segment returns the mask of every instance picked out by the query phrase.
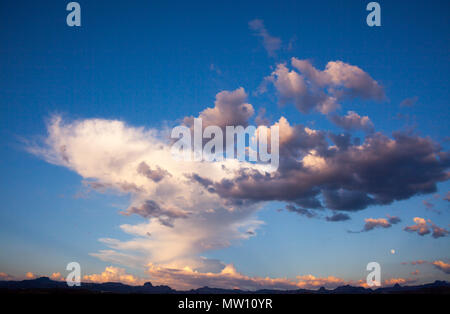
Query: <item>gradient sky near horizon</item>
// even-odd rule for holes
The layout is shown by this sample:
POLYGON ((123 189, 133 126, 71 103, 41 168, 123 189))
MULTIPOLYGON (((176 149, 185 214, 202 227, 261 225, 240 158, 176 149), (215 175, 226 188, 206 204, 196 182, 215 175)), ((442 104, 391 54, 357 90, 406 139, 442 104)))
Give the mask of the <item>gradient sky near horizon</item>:
MULTIPOLYGON (((181 288, 216 284, 225 287, 289 287, 297 282, 305 282, 305 287, 330 286, 366 279, 366 263, 373 261, 381 263, 382 279, 398 279, 387 283, 420 283, 450 279, 449 135, 450 5, 449 1, 380 1, 382 27, 367 27, 365 1, 81 1, 81 27, 67 27, 67 1, 7 1, 0 3, 0 196, 0 272, 9 278, 23 278, 28 271, 35 275, 66 274, 65 266, 72 261, 80 262, 83 275, 103 274, 88 280, 116 280, 133 283, 125 273, 146 281, 173 285, 182 280, 181 288), (83 171, 106 156, 97 159, 78 146, 69 152, 86 160, 82 166, 49 161, 52 147, 46 147, 39 153, 29 147, 43 146, 57 115, 70 134, 81 123, 100 119, 108 128, 114 120, 123 121, 123 134, 146 135, 140 128, 162 130, 181 123, 185 117, 198 116, 204 109, 213 107, 218 93, 228 91, 236 96, 241 86, 254 111, 248 122, 252 124, 263 108, 270 125, 285 117, 291 126, 300 125, 329 134, 348 134, 361 140, 380 134, 392 139, 394 131, 404 133, 411 141, 401 153, 412 177, 429 179, 436 189, 421 189, 404 197, 401 185, 393 201, 382 204, 375 201, 357 209, 345 207, 345 200, 334 208, 316 208, 297 202, 293 211, 286 208, 294 200, 278 198, 251 203, 252 210, 219 233, 209 229, 198 243, 212 239, 207 249, 197 250, 190 256, 170 252, 170 260, 157 255, 170 249, 172 237, 189 238, 189 231, 177 229, 191 218, 174 215, 174 227, 164 226, 158 218, 122 214, 143 199, 111 184, 109 189, 95 189, 89 182, 111 183, 96 177, 85 176, 83 171), (277 69, 281 65, 320 86, 317 94, 327 88, 296 68, 291 59, 308 61, 315 69, 323 71, 329 61, 339 61, 359 68, 369 83, 358 81, 347 97, 338 100, 340 107, 325 113, 319 110, 301 111, 304 99, 294 85, 287 93, 277 69), (406 227, 415 225, 414 217, 423 218, 430 233, 407 232, 406 227), (368 126, 359 120, 349 126, 348 111, 356 112, 359 118, 367 116, 371 122, 368 126), (418 155, 428 148, 436 163, 416 159, 416 143, 418 155), (324 218, 341 213, 350 218, 342 221, 328 221, 324 218), (264 277, 290 278, 290 282, 266 283, 264 277), (387 226, 380 220, 371 229, 365 218, 386 219, 387 226), (242 224, 247 229, 240 236, 234 228, 242 224), (310 274, 321 279, 316 281, 303 277, 310 274), (223 271, 225 265, 233 265, 233 271, 223 271), (401 221, 388 222, 391 216, 399 217, 401 221), (146 238, 147 227, 152 235, 146 238)), ((377 179, 380 186, 364 193, 371 197, 383 188, 384 182, 406 184, 393 168, 393 175, 377 179)), ((190 233, 201 233, 202 225, 196 221, 190 233)), ((320 187, 335 192, 335 180, 320 187)), ((191 189, 201 190, 199 183, 192 182, 191 189)), ((90 142, 103 141, 93 133, 90 142)), ((78 136, 91 131, 87 126, 78 136)), ((149 166, 153 169, 160 165, 157 161, 149 166)), ((318 196, 324 205, 324 193, 318 196)), ((346 84, 336 87, 346 91, 346 84)), ((213 195, 225 201, 228 197, 213 195)), ((175 176, 162 180, 176 180, 175 176)))

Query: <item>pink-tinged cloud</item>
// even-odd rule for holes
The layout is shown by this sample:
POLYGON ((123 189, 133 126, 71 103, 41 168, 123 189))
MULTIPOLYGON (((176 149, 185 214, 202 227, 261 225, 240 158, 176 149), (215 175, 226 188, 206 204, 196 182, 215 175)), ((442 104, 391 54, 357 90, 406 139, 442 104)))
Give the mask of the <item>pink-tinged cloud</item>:
POLYGON ((391 224, 384 218, 379 218, 375 219, 371 218, 366 218, 365 221, 364 231, 368 231, 378 227, 387 228, 391 227, 391 224))
POLYGON ((442 271, 447 274, 450 274, 450 263, 446 263, 440 260, 437 260, 431 263, 432 264, 438 269, 442 271))
MULTIPOLYGON (((202 124, 203 128, 210 126, 218 126, 224 128, 227 126, 248 126, 248 121, 254 114, 254 109, 252 105, 247 102, 247 94, 244 89, 241 87, 233 91, 222 91, 217 94, 214 104, 214 107, 207 108, 200 112, 198 118, 202 118, 202 124)), ((184 123, 189 126, 193 126, 194 118, 193 116, 184 118, 184 123)))
POLYGON ((5 281, 13 280, 14 279, 13 276, 10 275, 4 272, 0 272, 0 280, 5 281))
POLYGON ((60 272, 55 272, 51 274, 50 279, 57 281, 63 280, 64 279, 61 274, 60 272))
MULTIPOLYGON (((393 224, 397 224, 401 221, 400 217, 387 215, 388 218, 366 218, 365 220, 365 224, 361 232, 367 232, 372 230, 376 228, 384 228, 384 229, 392 227, 393 224)), ((352 233, 359 233, 357 232, 353 232, 349 231, 352 233)))
POLYGON ((34 274, 31 272, 27 272, 25 275, 26 279, 32 279, 36 278, 35 274, 34 274))
POLYGON ((396 284, 403 285, 414 283, 418 280, 417 279, 411 278, 390 278, 383 281, 383 283, 384 286, 392 286, 396 284))
POLYGON ((145 281, 142 279, 130 274, 126 273, 125 269, 112 266, 104 268, 106 270, 99 274, 84 275, 83 279, 84 281, 91 282, 99 283, 112 282, 119 282, 130 285, 142 285, 145 281))
MULTIPOLYGON (((150 281, 153 285, 166 285, 174 289, 181 290, 189 290, 207 286, 213 288, 232 289, 236 289, 252 291, 263 289, 286 290, 308 289, 315 290, 321 287, 332 289, 344 285, 360 286, 366 288, 370 288, 364 279, 361 279, 356 281, 343 279, 332 275, 325 277, 319 277, 312 275, 302 275, 290 278, 252 277, 239 273, 232 264, 226 265, 218 272, 203 272, 191 269, 190 267, 178 268, 149 264, 147 267, 148 278, 141 278, 126 273, 124 269, 111 266, 106 267, 105 271, 99 274, 94 274, 83 276, 84 281, 100 283, 109 282, 119 282, 131 285, 141 285, 146 282, 150 281)), ((391 278, 384 281, 384 285, 405 284, 412 283, 416 280, 405 278, 391 278)))
POLYGON ((148 264, 148 273, 152 282, 159 285, 168 285, 180 290, 184 290, 206 286, 217 288, 225 288, 230 289, 234 288, 244 290, 273 289, 287 290, 302 289, 316 289, 323 286, 330 288, 334 288, 349 283, 340 278, 334 276, 322 277, 318 277, 311 275, 297 276, 296 279, 260 277, 249 277, 238 272, 233 265, 226 265, 219 273, 203 272, 198 272, 187 267, 180 269, 164 267, 148 264))
POLYGON ((308 60, 302 60, 295 58, 291 58, 291 64, 294 69, 290 70, 286 64, 278 64, 275 70, 265 80, 260 92, 266 92, 268 83, 273 83, 278 93, 280 104, 293 103, 302 114, 314 110, 326 114, 332 112, 340 106, 338 102, 343 99, 356 97, 366 99, 384 100, 385 96, 383 88, 368 74, 358 67, 339 61, 329 61, 324 71, 317 70, 308 60))
POLYGON ((414 232, 420 235, 421 236, 423 236, 432 232, 432 237, 434 238, 438 238, 447 236, 450 232, 444 228, 439 227, 430 220, 425 220, 424 218, 418 217, 414 217, 413 221, 414 221, 415 224, 410 226, 405 227, 404 230, 408 232, 414 232))

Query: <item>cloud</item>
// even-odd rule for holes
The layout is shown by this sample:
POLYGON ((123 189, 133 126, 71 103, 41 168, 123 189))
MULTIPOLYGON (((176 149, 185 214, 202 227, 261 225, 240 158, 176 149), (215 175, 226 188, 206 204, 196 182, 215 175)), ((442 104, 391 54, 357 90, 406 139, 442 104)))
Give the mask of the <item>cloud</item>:
POLYGON ((32 279, 36 278, 36 275, 31 272, 27 272, 25 275, 26 279, 32 279))
POLYGON ((291 64, 294 69, 290 70, 286 64, 278 64, 275 70, 270 76, 266 77, 259 91, 264 93, 267 89, 267 84, 272 83, 278 92, 280 104, 293 103, 301 113, 307 113, 314 109, 324 114, 332 112, 340 106, 338 102, 345 99, 352 98, 358 98, 375 100, 380 101, 385 99, 384 89, 365 72, 358 67, 339 61, 331 61, 327 63, 325 70, 321 71, 317 69, 307 60, 302 60, 295 58, 291 58, 291 64))
POLYGON ((306 217, 308 218, 312 218, 317 216, 318 215, 314 212, 307 209, 294 206, 294 205, 289 204, 287 205, 286 206, 286 210, 290 211, 288 212, 293 212, 306 217))
POLYGON ((394 224, 396 224, 402 221, 401 220, 399 217, 395 216, 393 216, 387 215, 389 223, 394 224))
POLYGON ((447 236, 449 233, 449 231, 436 225, 430 220, 425 220, 424 218, 418 217, 414 217, 414 219, 413 220, 415 224, 410 226, 405 227, 404 230, 408 232, 415 232, 421 236, 423 236, 432 232, 432 237, 434 238, 438 238, 447 236))
POLYGON ((420 274, 420 271, 416 269, 416 270, 410 273, 412 275, 416 276, 420 274))
POLYGON ((352 98, 359 97, 363 99, 384 100, 385 96, 383 88, 368 74, 358 67, 341 61, 332 61, 328 62, 324 71, 320 71, 313 67, 308 60, 300 60, 296 58, 292 58, 292 64, 300 73, 304 74, 307 79, 321 87, 328 88, 330 93, 334 95, 339 99, 350 97, 352 98))
POLYGON ((285 201, 299 204, 303 202, 314 203, 316 208, 328 208, 333 210, 352 211, 361 210, 371 205, 387 205, 396 200, 402 200, 421 194, 434 193, 438 182, 446 181, 449 175, 446 171, 450 164, 450 155, 429 139, 401 132, 395 132, 392 139, 380 133, 369 134, 362 144, 357 143, 340 146, 328 146, 326 139, 326 134, 318 130, 312 130, 301 125, 291 126, 284 117, 274 124, 278 124, 280 129, 280 166, 276 172, 265 173, 255 169, 240 168, 233 177, 220 180, 214 179, 211 185, 213 191, 222 197, 235 200, 268 201, 285 201))
MULTIPOLYGON (((445 262, 441 260, 436 260, 431 262, 423 260, 416 260, 418 261, 414 261, 410 262, 411 265, 421 265, 428 264, 432 265, 436 268, 442 271, 447 274, 450 274, 450 264, 445 262)), ((411 274, 417 273, 418 275, 419 271, 417 269, 416 271, 411 274)), ((408 263, 406 262, 402 262, 403 265, 407 265, 408 263)))
POLYGON ((333 215, 329 216, 326 217, 326 221, 335 222, 341 221, 345 221, 351 219, 349 215, 342 213, 334 213, 333 215))
POLYGON ((445 237, 446 236, 450 233, 449 232, 447 229, 443 228, 440 227, 434 224, 433 223, 431 227, 433 232, 432 234, 433 238, 445 237))
MULTIPOLYGON (((168 267, 190 267, 198 271, 214 264, 199 257, 205 252, 226 247, 252 236, 247 230, 255 230, 263 224, 254 216, 265 201, 286 201, 307 216, 313 216, 311 209, 327 208, 338 211, 357 211, 376 204, 387 204, 419 194, 435 192, 436 183, 447 179, 448 156, 429 139, 402 133, 395 133, 393 140, 377 132, 367 137, 363 144, 328 145, 327 133, 300 125, 292 125, 283 117, 276 122, 280 129, 280 168, 270 173, 259 165, 227 159, 222 162, 177 161, 172 158, 169 144, 163 131, 129 126, 118 120, 90 119, 67 122, 56 116, 48 122, 48 135, 44 144, 27 147, 31 152, 52 163, 66 167, 80 175, 92 187, 103 193, 111 191, 129 196, 130 204, 121 212, 141 215, 146 221, 135 225, 123 224, 120 229, 132 237, 127 240, 105 238, 99 239, 107 248, 91 254, 105 261, 132 267, 142 267, 150 262, 156 265, 168 267)), ((246 107, 244 89, 216 95, 216 106, 199 114, 211 123, 245 122, 251 116, 230 108, 246 107), (231 113, 228 117, 217 112, 231 113)), ((435 228, 436 237, 445 231, 435 228)))
POLYGON ((417 279, 411 278, 390 278, 383 281, 383 283, 384 286, 393 286, 397 284, 402 285, 414 283, 418 280, 417 279))
POLYGON ((104 283, 107 282, 118 282, 130 285, 142 285, 145 281, 133 275, 126 273, 125 269, 112 266, 107 266, 103 272, 99 274, 95 274, 87 275, 83 276, 83 280, 86 282, 104 283))
MULTIPOLYGON (((213 288, 236 289, 253 291, 263 289, 286 290, 309 289, 316 290, 322 287, 333 289, 339 286, 346 285, 362 286, 367 288, 365 280, 351 281, 347 281, 336 276, 318 277, 310 274, 306 275, 301 275, 291 278, 251 277, 238 272, 232 264, 222 265, 220 269, 214 272, 210 271, 203 271, 194 270, 189 267, 165 267, 149 263, 145 271, 149 278, 142 278, 127 273, 124 269, 111 266, 107 267, 102 273, 98 274, 84 275, 83 280, 89 282, 96 282, 100 283, 109 282, 119 282, 131 285, 141 285, 149 280, 154 285, 165 285, 178 290, 186 290, 195 289, 207 286, 213 288)), ((406 283, 411 281, 397 278, 384 281, 388 284, 392 282, 406 283)))
POLYGON ((249 28, 253 31, 256 36, 261 37, 263 41, 263 45, 267 52, 269 56, 275 56, 276 51, 280 49, 282 43, 281 39, 277 37, 271 36, 265 27, 263 21, 259 19, 254 19, 247 24, 249 24, 249 28))
MULTIPOLYGON (((209 287, 248 290, 254 291, 261 289, 275 289, 286 290, 309 289, 317 290, 321 287, 333 289, 339 286, 350 285, 367 287, 365 280, 351 281, 347 281, 335 276, 319 277, 312 275, 300 275, 290 279, 288 278, 253 277, 247 276, 238 272, 232 264, 226 265, 221 271, 216 273, 195 271, 187 267, 175 269, 171 268, 161 267, 150 264, 148 266, 148 273, 152 282, 157 285, 168 285, 179 290, 185 290, 207 286, 209 287)), ((393 278, 385 280, 386 285, 398 283, 402 284, 415 282, 413 279, 393 278)))
POLYGON ((364 208, 374 203, 373 199, 364 193, 357 191, 351 191, 342 189, 334 190, 329 189, 325 189, 322 193, 324 197, 325 207, 336 210, 343 210, 354 211, 359 209, 364 208))
MULTIPOLYGON (((217 126, 224 128, 227 126, 237 126, 241 125, 245 127, 248 125, 248 121, 254 113, 254 109, 252 105, 246 102, 247 100, 247 94, 244 89, 241 87, 233 91, 222 91, 217 94, 213 108, 207 108, 201 112, 198 117, 202 119, 202 124, 203 128, 210 126, 217 126)), ((191 127, 193 126, 194 117, 187 117, 183 119, 185 124, 191 127)))
MULTIPOLYGON (((43 144, 28 147, 29 151, 43 158, 51 163, 63 166, 77 173, 85 180, 89 180, 89 185, 103 193, 110 191, 129 196, 130 205, 121 212, 127 214, 138 214, 146 220, 143 224, 121 226, 123 231, 134 236, 127 241, 105 238, 100 240, 109 248, 91 254, 103 260, 131 267, 143 266, 150 262, 166 265, 188 265, 194 268, 203 266, 204 262, 199 260, 199 255, 206 251, 226 247, 235 241, 239 241, 251 237, 246 232, 257 228, 262 224, 254 217, 261 204, 255 204, 232 202, 206 190, 198 183, 193 181, 187 177, 191 172, 209 180, 232 178, 235 171, 241 167, 258 169, 259 165, 233 160, 212 163, 189 161, 177 161, 172 156, 165 132, 154 129, 135 128, 116 120, 90 119, 67 122, 56 116, 48 122, 48 136, 43 144)), ((216 98, 222 105, 225 98, 235 100, 244 94, 243 90, 239 90, 235 93, 222 94, 216 98)), ((225 121, 224 117, 209 114, 205 115, 212 119, 219 118, 225 121)))
POLYGON ((422 201, 426 208, 426 209, 431 210, 434 206, 435 205, 431 203, 428 201, 424 200, 422 201))
POLYGON ((410 107, 414 105, 415 105, 418 100, 418 97, 416 96, 413 97, 404 99, 400 104, 401 107, 410 107))
POLYGON ((308 85, 308 84, 304 77, 294 70, 289 70, 285 64, 278 64, 275 71, 269 76, 265 78, 265 83, 273 83, 279 95, 279 103, 283 105, 289 103, 293 103, 300 112, 307 113, 312 110, 316 110, 324 114, 333 111, 339 107, 334 96, 328 95, 319 88, 313 85, 308 85))
POLYGON ((324 277, 316 277, 312 275, 297 276, 295 279, 282 278, 256 277, 249 277, 238 272, 232 264, 226 265, 219 273, 206 272, 204 273, 193 270, 187 267, 181 269, 161 267, 150 264, 148 267, 148 273, 151 279, 152 283, 159 285, 161 284, 168 285, 177 289, 182 290, 197 288, 205 286, 217 288, 234 288, 244 290, 273 289, 289 290, 300 289, 317 289, 323 286, 333 288, 348 283, 340 278, 332 276, 324 277))
POLYGON ((365 220, 365 224, 363 230, 364 231, 369 231, 375 228, 381 227, 382 228, 388 228, 392 226, 385 218, 380 218, 376 219, 370 218, 366 218, 365 220))
POLYGON ((5 281, 9 281, 14 279, 14 277, 4 272, 0 272, 0 280, 5 281))
POLYGON ((422 236, 427 234, 430 233, 430 230, 425 219, 419 217, 415 217, 413 220, 415 223, 415 225, 405 227, 404 230, 410 232, 416 232, 420 235, 422 236))
POLYGON ((64 279, 61 274, 60 272, 55 272, 51 274, 50 279, 57 281, 61 280, 65 280, 64 279))
MULTIPOLYGON (((129 196, 129 202, 121 212, 127 215, 136 214, 142 217, 143 223, 120 225, 121 230, 132 237, 125 240, 106 238, 99 239, 107 248, 91 254, 105 261, 132 267, 141 267, 150 263, 159 267, 179 269, 185 267, 204 273, 206 269, 219 268, 220 262, 202 258, 203 253, 227 247, 252 236, 263 223, 257 219, 256 212, 268 201, 282 201, 290 204, 288 210, 310 217, 317 215, 313 210, 326 208, 336 211, 358 211, 372 205, 384 205, 420 194, 436 192, 436 183, 448 180, 449 154, 442 151, 441 147, 429 139, 408 133, 396 132, 391 137, 375 132, 367 135, 363 143, 347 134, 336 135, 301 125, 292 125, 284 116, 275 122, 280 131, 280 166, 277 171, 268 172, 262 165, 229 159, 219 162, 178 161, 173 159, 166 130, 130 126, 119 120, 93 119, 66 121, 55 115, 47 124, 48 134, 44 143, 29 146, 28 150, 51 163, 65 167, 80 175, 85 184, 101 193, 113 192, 129 196)), ((284 94, 297 101, 302 110, 318 110, 325 113, 332 109, 338 99, 349 97, 371 97, 377 100, 377 83, 369 83, 363 74, 350 66, 331 64, 322 72, 305 63, 293 62, 293 66, 300 71, 290 70, 284 65, 278 65, 279 74, 272 76, 273 82, 284 94), (364 84, 352 82, 361 76, 364 84)), ((247 102, 247 95, 243 87, 232 91, 221 91, 216 96, 214 106, 201 111, 198 116, 203 119, 203 126, 247 125, 254 114, 253 106, 247 102)), ((325 219, 329 221, 341 221, 348 218, 347 214, 335 213, 325 219)), ((436 237, 445 233, 445 229, 434 228, 436 237)), ((192 126, 193 116, 183 119, 185 124, 192 126)))
POLYGON ((362 117, 353 111, 348 111, 347 116, 340 116, 335 114, 330 116, 330 120, 337 125, 344 129, 348 131, 358 130, 362 130, 369 133, 374 131, 374 126, 368 116, 364 116, 362 117))
POLYGON ((442 271, 447 274, 450 274, 450 264, 448 263, 446 263, 440 260, 436 260, 431 263, 432 264, 438 269, 442 271))
POLYGON ((365 220, 365 224, 362 230, 364 232, 366 232, 372 230, 376 228, 388 228, 392 227, 393 224, 397 224, 401 221, 399 217, 393 216, 389 216, 388 214, 388 219, 384 218, 376 218, 378 219, 370 218, 366 218, 365 220))
POLYGON ((137 207, 133 206, 129 207, 123 214, 138 214, 146 218, 150 218, 154 217, 159 219, 160 223, 166 226, 173 227, 173 220, 177 218, 186 218, 188 214, 187 212, 177 209, 165 209, 161 208, 159 204, 152 200, 146 200, 144 203, 137 207))
POLYGON ((160 168, 157 165, 155 170, 152 170, 144 161, 139 164, 139 165, 137 169, 138 173, 139 173, 152 180, 157 183, 167 176, 171 176, 169 172, 160 168))

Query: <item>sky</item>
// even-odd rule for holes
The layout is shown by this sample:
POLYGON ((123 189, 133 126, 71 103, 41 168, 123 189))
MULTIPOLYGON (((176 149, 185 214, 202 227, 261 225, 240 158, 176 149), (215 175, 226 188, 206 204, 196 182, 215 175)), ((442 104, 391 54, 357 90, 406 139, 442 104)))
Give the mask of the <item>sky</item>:
POLYGON ((148 281, 184 290, 203 286, 277 289, 333 287, 344 284, 364 285, 369 261, 381 264, 382 284, 415 284, 450 279, 449 136, 450 9, 448 1, 378 1, 381 8, 381 27, 369 27, 366 23, 368 1, 81 1, 81 27, 69 27, 66 23, 68 1, 7 1, 0 3, 0 195, 0 277, 8 280, 48 276, 63 281, 68 262, 80 263, 84 281, 119 281, 136 285, 148 281), (227 160, 222 163, 180 162, 170 157, 170 129, 177 125, 189 125, 195 116, 217 126, 235 125, 280 126, 280 166, 275 172, 265 173, 258 165, 227 160))

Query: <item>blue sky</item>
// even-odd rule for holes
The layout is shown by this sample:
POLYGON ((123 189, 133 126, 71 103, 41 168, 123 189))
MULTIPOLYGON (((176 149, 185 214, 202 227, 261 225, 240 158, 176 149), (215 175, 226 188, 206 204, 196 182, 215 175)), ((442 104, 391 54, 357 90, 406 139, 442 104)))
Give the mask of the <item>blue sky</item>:
MULTIPOLYGON (((123 216, 119 212, 130 206, 130 195, 124 193, 87 191, 79 174, 64 167, 54 165, 26 151, 28 143, 42 140, 47 134, 46 125, 55 113, 70 121, 96 118, 108 120, 120 120, 133 127, 160 128, 177 124, 186 116, 196 116, 207 107, 212 107, 217 93, 243 87, 256 111, 263 107, 272 123, 284 115, 291 124, 303 124, 315 129, 337 132, 343 131, 319 112, 301 113, 292 104, 280 105, 273 85, 265 94, 256 93, 263 80, 273 72, 277 64, 289 64, 292 57, 309 60, 318 70, 323 70, 328 62, 338 60, 359 67, 384 88, 386 100, 354 99, 343 101, 337 113, 343 115, 352 110, 369 117, 377 131, 389 136, 396 130, 412 130, 417 136, 430 138, 448 151, 450 26, 449 1, 379 1, 382 11, 382 27, 368 27, 365 22, 367 14, 364 1, 113 1, 81 1, 82 27, 67 27, 65 1, 17 1, 2 1, 0 8, 0 111, 1 197, 3 201, 0 210, 0 271, 19 277, 28 271, 38 274, 65 273, 65 264, 78 260, 84 273, 99 273, 108 265, 115 264, 138 276, 146 276, 144 270, 101 260, 89 254, 106 248, 98 239, 106 237, 125 241, 131 237, 118 228, 123 224, 139 224, 146 220, 138 215, 123 216), (269 34, 282 40, 274 56, 269 55, 260 39, 249 27, 249 21, 261 19, 269 34), (413 106, 399 106, 403 100, 417 97, 413 106)), ((254 216, 265 222, 251 239, 232 242, 231 246, 202 253, 205 257, 234 265, 238 271, 249 276, 294 277, 298 275, 335 276, 349 280, 366 278, 365 264, 374 259, 382 265, 383 276, 408 278, 415 268, 400 263, 420 260, 449 262, 450 243, 448 236, 437 239, 403 231, 404 226, 412 225, 414 216, 429 219, 441 227, 449 229, 450 220, 449 203, 443 199, 450 187, 449 181, 437 183, 437 192, 424 195, 419 193, 405 200, 386 205, 376 205, 350 213, 351 220, 333 223, 318 219, 310 219, 285 210, 278 212, 286 203, 278 201, 266 203, 254 216), (347 232, 361 230, 365 218, 385 218, 387 214, 400 217, 402 221, 389 228, 354 234, 347 232), (431 202, 440 213, 425 209, 424 200, 431 202)), ((448 278, 448 274, 430 265, 420 266, 419 282, 448 278)), ((364 132, 354 131, 353 136, 364 138, 364 132)))

